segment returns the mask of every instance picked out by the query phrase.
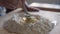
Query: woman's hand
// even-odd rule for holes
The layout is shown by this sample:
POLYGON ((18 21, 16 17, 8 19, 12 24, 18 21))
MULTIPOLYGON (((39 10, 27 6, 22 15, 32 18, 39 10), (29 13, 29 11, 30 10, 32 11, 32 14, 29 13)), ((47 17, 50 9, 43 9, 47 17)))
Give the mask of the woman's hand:
POLYGON ((33 7, 27 7, 27 10, 33 12, 38 12, 40 9, 33 7))

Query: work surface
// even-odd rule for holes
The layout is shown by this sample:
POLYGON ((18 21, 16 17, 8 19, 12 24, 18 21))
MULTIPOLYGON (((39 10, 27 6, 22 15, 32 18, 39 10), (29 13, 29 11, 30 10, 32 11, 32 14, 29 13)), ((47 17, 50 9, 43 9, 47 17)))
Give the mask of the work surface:
MULTIPOLYGON (((40 12, 35 12, 32 14, 38 14, 43 17, 49 19, 51 21, 53 22, 51 23, 55 23, 56 26, 55 27, 51 32, 51 34, 60 34, 60 26, 59 28, 60 22, 59 24, 60 20, 60 13, 56 12, 51 12, 40 10, 40 12), (57 22, 57 26, 56 24, 57 22)), ((4 33, 8 34, 8 33, 4 31, 2 25, 3 27, 4 22, 12 17, 13 14, 9 14, 5 16, 1 16, 0 19, 0 34, 6 34, 4 33)), ((31 11, 31 13, 32 13, 32 12, 31 11)))
POLYGON ((32 7, 36 7, 42 10, 54 11, 59 12, 60 12, 60 5, 54 4, 42 3, 33 2, 33 3, 28 6, 32 7))

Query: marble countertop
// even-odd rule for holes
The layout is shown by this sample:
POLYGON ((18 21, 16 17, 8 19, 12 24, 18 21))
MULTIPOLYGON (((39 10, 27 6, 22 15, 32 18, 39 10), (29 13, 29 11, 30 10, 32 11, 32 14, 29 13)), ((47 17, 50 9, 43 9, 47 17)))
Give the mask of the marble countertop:
POLYGON ((44 3, 40 3, 34 2, 29 5, 29 6, 38 7, 49 8, 56 9, 60 9, 60 5, 52 4, 44 3))

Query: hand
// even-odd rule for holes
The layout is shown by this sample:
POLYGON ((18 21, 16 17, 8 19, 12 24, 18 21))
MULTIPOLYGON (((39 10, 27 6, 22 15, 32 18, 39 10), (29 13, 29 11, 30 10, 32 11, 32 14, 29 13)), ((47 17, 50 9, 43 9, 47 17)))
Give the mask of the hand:
POLYGON ((35 11, 33 12, 39 12, 40 9, 33 7, 27 7, 28 11, 33 11, 31 12, 35 11))

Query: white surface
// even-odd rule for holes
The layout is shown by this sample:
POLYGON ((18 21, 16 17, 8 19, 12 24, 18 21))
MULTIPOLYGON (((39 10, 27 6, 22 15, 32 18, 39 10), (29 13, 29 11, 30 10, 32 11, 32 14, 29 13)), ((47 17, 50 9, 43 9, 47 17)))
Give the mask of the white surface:
POLYGON ((43 3, 39 3, 34 2, 28 6, 39 7, 48 8, 59 9, 60 9, 60 5, 51 4, 43 3))
POLYGON ((56 16, 55 16, 57 19, 57 24, 54 29, 49 33, 52 34, 60 34, 60 14, 56 14, 56 16))

